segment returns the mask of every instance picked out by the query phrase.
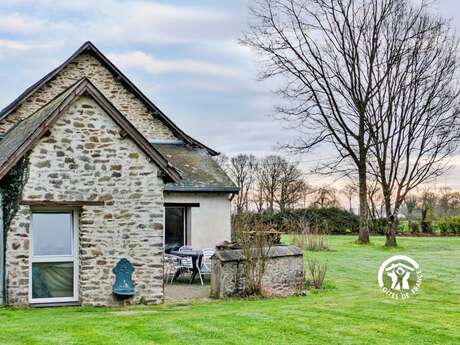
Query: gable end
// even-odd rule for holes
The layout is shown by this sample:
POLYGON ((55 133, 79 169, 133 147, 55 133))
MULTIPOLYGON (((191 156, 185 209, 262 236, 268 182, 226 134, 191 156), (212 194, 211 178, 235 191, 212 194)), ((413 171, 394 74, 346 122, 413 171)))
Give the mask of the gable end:
POLYGON ((85 78, 77 83, 31 116, 19 123, 6 134, 4 138, 0 143, 0 179, 4 177, 8 172, 31 148, 36 142, 48 132, 58 118, 70 105, 74 100, 83 95, 87 95, 94 99, 125 133, 129 137, 157 164, 164 173, 167 180, 177 182, 181 179, 180 175, 168 161, 154 148, 150 144, 137 130, 97 89, 89 80, 85 78))
POLYGON ((85 53, 92 55, 108 70, 121 81, 123 85, 144 103, 147 108, 170 129, 172 133, 185 142, 193 147, 197 147, 205 149, 213 156, 220 154, 196 140, 192 138, 184 132, 177 126, 155 105, 105 56, 89 41, 83 44, 77 51, 62 64, 27 89, 15 100, 0 112, 0 121, 5 119, 13 112, 33 94, 54 77, 79 56, 85 53))

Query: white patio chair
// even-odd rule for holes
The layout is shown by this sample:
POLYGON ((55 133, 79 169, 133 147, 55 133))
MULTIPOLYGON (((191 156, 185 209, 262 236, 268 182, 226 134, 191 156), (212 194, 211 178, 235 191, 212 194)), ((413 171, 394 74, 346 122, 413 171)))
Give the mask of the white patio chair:
POLYGON ((193 268, 193 264, 192 257, 184 257, 174 256, 177 258, 176 261, 175 272, 171 279, 170 285, 171 284, 172 284, 177 272, 180 271, 181 274, 184 271, 189 271, 192 275, 193 268))
POLYGON ((179 273, 181 273, 185 270, 189 270, 193 269, 193 263, 191 257, 180 257, 175 255, 169 254, 165 254, 165 275, 169 277, 171 277, 170 282, 170 284, 172 284, 175 276, 178 271, 182 271, 179 273))
POLYGON ((200 275, 200 279, 203 286, 203 283, 202 276, 207 275, 211 275, 212 269, 212 263, 211 259, 215 252, 215 250, 211 248, 206 248, 202 250, 203 254, 202 263, 201 262, 201 267, 199 270, 200 275))
POLYGON ((177 271, 178 263, 180 258, 177 256, 169 254, 165 254, 164 257, 164 274, 165 282, 171 281, 171 283, 174 276, 177 271))

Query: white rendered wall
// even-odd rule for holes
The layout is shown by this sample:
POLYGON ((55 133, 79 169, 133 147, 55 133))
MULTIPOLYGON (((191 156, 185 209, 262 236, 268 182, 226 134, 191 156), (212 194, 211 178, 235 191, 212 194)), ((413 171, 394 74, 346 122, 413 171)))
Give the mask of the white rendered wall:
POLYGON ((212 248, 217 244, 225 240, 231 240, 231 206, 228 193, 168 193, 164 192, 164 202, 169 203, 199 203, 200 207, 194 207, 188 208, 188 224, 190 224, 189 235, 190 233, 189 242, 195 249, 212 248))

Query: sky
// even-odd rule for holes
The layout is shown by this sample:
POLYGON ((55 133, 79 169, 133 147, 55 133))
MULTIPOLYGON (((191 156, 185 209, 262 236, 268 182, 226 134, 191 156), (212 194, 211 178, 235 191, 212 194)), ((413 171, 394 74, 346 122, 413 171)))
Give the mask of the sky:
MULTIPOLYGON (((279 147, 294 140, 296 133, 274 118, 274 106, 277 102, 274 83, 257 81, 257 57, 248 49, 238 44, 238 39, 247 25, 249 0, 171 0, 167 1, 115 0, 80 1, 70 0, 0 0, 0 109, 8 104, 29 86, 60 64, 86 41, 90 40, 136 84, 154 103, 188 134, 220 152, 230 155, 241 153, 251 153, 260 156, 278 152, 279 147)), ((309 169, 322 160, 330 158, 333 152, 324 148, 302 156, 295 156, 290 159, 299 162, 304 169, 309 169)), ((441 14, 452 18, 454 25, 460 33, 460 0, 440 0, 438 7, 441 14)), ((454 167, 449 173, 435 181, 436 186, 450 185, 460 189, 460 155, 452 160, 454 167)), ((309 181, 314 184, 339 183, 333 178, 326 178, 309 174, 309 181)))

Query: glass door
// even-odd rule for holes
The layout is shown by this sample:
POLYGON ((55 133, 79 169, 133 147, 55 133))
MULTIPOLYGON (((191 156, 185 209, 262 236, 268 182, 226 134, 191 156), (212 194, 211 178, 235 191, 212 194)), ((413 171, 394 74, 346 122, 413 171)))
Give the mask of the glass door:
POLYGON ((64 211, 62 212, 33 212, 32 217, 32 237, 30 261, 30 278, 29 299, 31 303, 73 302, 78 300, 77 291, 77 262, 76 255, 77 251, 76 244, 76 223, 76 211, 64 211))
POLYGON ((165 251, 168 252, 172 250, 175 250, 187 243, 186 233, 187 235, 186 226, 186 207, 165 207, 165 251))

